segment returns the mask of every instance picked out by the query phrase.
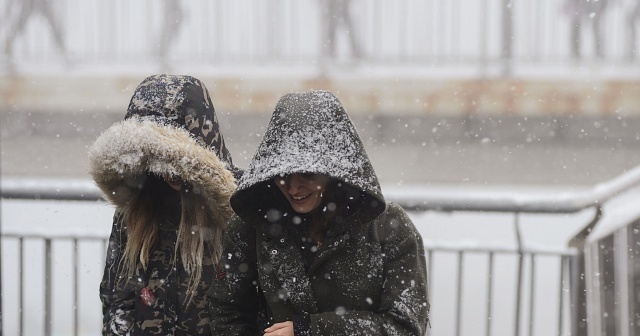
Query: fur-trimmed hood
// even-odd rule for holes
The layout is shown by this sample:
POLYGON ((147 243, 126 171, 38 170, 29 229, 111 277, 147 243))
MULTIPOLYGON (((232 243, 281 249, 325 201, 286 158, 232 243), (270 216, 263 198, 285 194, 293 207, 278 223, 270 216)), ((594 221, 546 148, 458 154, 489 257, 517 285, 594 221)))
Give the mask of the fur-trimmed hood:
POLYGON ((232 170, 236 170, 227 151, 207 89, 199 80, 189 76, 178 76, 160 75, 146 78, 136 90, 129 106, 125 120, 114 124, 99 136, 89 151, 89 170, 95 182, 104 194, 105 198, 117 207, 125 206, 139 191, 140 177, 149 172, 162 176, 178 176, 192 186, 194 192, 200 194, 207 202, 213 213, 218 216, 216 225, 224 225, 232 213, 229 203, 229 198, 236 186, 232 170))

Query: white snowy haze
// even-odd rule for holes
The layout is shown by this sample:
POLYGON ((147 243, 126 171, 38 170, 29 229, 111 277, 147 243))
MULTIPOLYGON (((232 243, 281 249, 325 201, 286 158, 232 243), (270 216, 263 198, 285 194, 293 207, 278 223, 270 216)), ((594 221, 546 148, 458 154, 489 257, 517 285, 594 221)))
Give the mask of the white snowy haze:
MULTIPOLYGON (((234 1, 178 0, 113 1, 79 0, 0 0, 0 219, 2 238, 2 330, 7 335, 99 335, 102 319, 98 290, 114 208, 101 201, 77 200, 78 196, 98 194, 88 174, 87 150, 101 132, 123 118, 135 87, 147 76, 158 73, 194 75, 208 87, 227 146, 237 167, 246 168, 258 147, 278 98, 287 93, 316 89, 332 91, 347 110, 380 181, 385 198, 405 206, 424 239, 428 254, 431 307, 431 335, 513 335, 516 327, 530 335, 568 334, 571 328, 569 272, 560 255, 574 255, 581 251, 570 247, 568 242, 595 218, 599 218, 587 246, 623 230, 639 215, 640 193, 637 167, 640 163, 640 56, 636 52, 639 41, 640 2, 633 0, 263 0, 234 1), (347 6, 347 11, 331 10, 336 2, 347 6), (602 218, 597 217, 597 207, 602 205, 602 218)), ((599 268, 585 274, 598 286, 599 268)))

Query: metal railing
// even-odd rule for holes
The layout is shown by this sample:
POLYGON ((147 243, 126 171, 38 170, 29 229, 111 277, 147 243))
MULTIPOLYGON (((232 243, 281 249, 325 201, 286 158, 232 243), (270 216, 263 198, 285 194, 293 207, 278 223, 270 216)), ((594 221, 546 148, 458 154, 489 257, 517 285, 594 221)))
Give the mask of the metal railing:
MULTIPOLYGON (((587 321, 587 289, 585 279, 585 243, 589 234, 601 218, 604 204, 611 199, 640 184, 640 167, 636 167, 624 174, 607 182, 599 184, 588 190, 550 195, 534 196, 515 195, 508 192, 490 195, 482 194, 473 196, 452 194, 444 198, 441 193, 431 193, 423 191, 401 192, 392 192, 389 199, 397 202, 409 211, 433 211, 456 212, 464 211, 499 212, 507 212, 514 213, 514 223, 517 240, 517 254, 519 255, 514 335, 520 335, 520 303, 522 295, 521 289, 523 266, 523 257, 528 254, 531 259, 531 272, 534 273, 534 260, 536 252, 523 250, 519 221, 519 216, 524 213, 571 214, 590 208, 594 209, 593 219, 583 227, 581 231, 573 237, 569 243, 569 250, 554 254, 562 258, 561 283, 564 279, 565 272, 570 272, 571 315, 571 335, 587 335, 587 324, 580 321, 587 321)), ((529 335, 532 335, 533 317, 529 315, 529 335)), ((562 335, 562 315, 558 323, 558 335, 562 335)), ((456 324, 460 326, 460 317, 456 316, 456 324)), ((533 299, 533 282, 530 295, 533 299)), ((564 303, 560 300, 560 312, 564 303)))
MULTIPOLYGON (((430 193, 429 191, 404 189, 389 190, 385 193, 389 201, 396 202, 412 213, 431 212, 475 212, 479 215, 493 213, 512 213, 517 242, 515 248, 511 246, 448 244, 426 241, 425 245, 429 269, 433 269, 434 256, 443 253, 454 254, 456 259, 454 336, 462 335, 463 319, 465 273, 465 258, 482 253, 487 256, 486 289, 486 322, 484 334, 488 336, 493 334, 493 301, 500 295, 505 295, 504 290, 497 294, 494 290, 495 258, 500 255, 509 255, 516 258, 516 278, 513 323, 513 335, 534 335, 536 298, 542 293, 536 293, 538 271, 536 267, 538 258, 549 257, 559 258, 559 276, 557 280, 557 335, 564 335, 566 328, 565 322, 570 321, 570 335, 586 335, 586 327, 577 322, 585 318, 587 305, 584 278, 585 271, 584 252, 584 242, 590 231, 601 217, 603 205, 614 197, 640 184, 640 166, 617 178, 584 191, 542 196, 498 192, 490 195, 482 194, 430 193), (594 216, 573 239, 567 248, 538 248, 524 245, 522 238, 520 218, 525 214, 569 214, 593 208, 594 216), (526 325, 522 324, 523 313, 528 311, 526 325), (571 296, 569 307, 565 296, 567 290, 571 296), (525 296, 528 292, 529 300, 525 303, 525 296), (528 291, 523 288, 528 280, 528 291), (564 315, 571 310, 571 317, 564 315), (567 278, 570 286, 566 288, 567 278)), ((3 180, 0 188, 2 199, 95 200, 101 198, 98 190, 86 181, 67 181, 3 180)), ((24 239, 40 239, 44 241, 45 269, 46 278, 45 291, 44 335, 51 335, 49 319, 52 311, 51 273, 52 269, 51 246, 54 241, 70 240, 75 248, 81 241, 101 241, 103 252, 106 248, 106 237, 98 235, 55 237, 44 235, 3 235, 3 240, 16 239, 19 246, 19 278, 23 273, 24 260, 22 252, 24 239)), ((73 300, 77 308, 78 299, 77 284, 80 280, 77 249, 73 248, 74 284, 73 300)), ((20 330, 23 330, 23 293, 25 289, 21 287, 19 291, 20 330)), ((78 335, 78 315, 75 309, 73 319, 74 335, 78 335)), ((429 272, 429 282, 431 287, 433 274, 429 272)), ((24 284, 22 277, 19 284, 24 284)))
MULTIPOLYGON (((25 291, 30 291, 34 289, 26 286, 27 281, 24 277, 25 269, 25 241, 42 241, 44 244, 43 255, 44 263, 43 267, 44 279, 44 306, 42 318, 42 325, 43 335, 49 336, 52 335, 53 296, 53 269, 54 265, 52 249, 52 243, 69 241, 72 245, 71 269, 73 270, 71 282, 73 290, 71 300, 73 304, 71 312, 71 321, 72 331, 70 335, 76 336, 79 335, 79 301, 80 296, 79 289, 82 278, 80 272, 81 266, 79 263, 79 244, 82 242, 101 242, 102 250, 106 252, 107 244, 107 238, 99 236, 80 235, 55 237, 34 234, 30 235, 3 234, 2 236, 6 241, 15 240, 17 243, 18 256, 18 269, 17 273, 18 279, 18 288, 12 289, 18 293, 18 333, 17 335, 21 336, 25 335, 25 323, 35 324, 35 321, 26 321, 25 312, 25 291)), ((99 332, 100 328, 98 326, 95 330, 96 336, 99 332)), ((104 261, 106 254, 101 259, 104 261)), ((98 287, 96 283, 94 287, 98 287)))
MULTIPOLYGON (((425 248, 428 266, 432 265, 435 254, 452 254, 457 255, 455 283, 455 298, 451 298, 456 302, 455 321, 455 331, 452 335, 461 335, 461 327, 464 322, 462 309, 464 298, 462 287, 465 280, 464 269, 465 256, 482 254, 486 255, 489 267, 485 276, 487 296, 485 317, 487 321, 485 335, 492 335, 492 304, 494 295, 504 295, 504 293, 494 293, 495 258, 499 256, 513 256, 517 258, 517 281, 514 307, 516 311, 515 316, 514 330, 520 330, 521 315, 520 311, 524 301, 523 297, 525 293, 523 288, 525 265, 528 260, 528 277, 530 298, 527 309, 529 313, 527 329, 532 330, 535 307, 536 267, 535 258, 547 256, 557 257, 561 260, 558 283, 559 293, 565 292, 569 260, 577 255, 577 251, 570 249, 559 249, 555 250, 528 248, 520 247, 515 249, 507 246, 500 247, 492 246, 462 246, 458 244, 432 244, 426 243, 425 248)), ((43 255, 44 262, 42 266, 45 277, 44 290, 44 312, 41 322, 43 326, 43 335, 52 335, 51 326, 52 313, 54 312, 52 295, 54 294, 52 282, 53 274, 52 243, 69 242, 73 245, 73 252, 71 258, 71 266, 73 273, 71 281, 73 290, 71 301, 74 307, 78 307, 79 296, 78 289, 78 284, 82 282, 80 270, 82 266, 78 263, 79 243, 84 242, 99 242, 105 252, 107 247, 107 239, 102 236, 64 236, 52 237, 45 235, 4 234, 2 239, 16 241, 18 246, 18 262, 19 266, 17 271, 19 287, 14 289, 19 295, 18 305, 17 309, 21 312, 18 325, 19 335, 25 335, 25 306, 24 294, 25 290, 34 290, 25 285, 24 273, 25 261, 25 241, 40 241, 44 244, 43 255)), ((71 310, 72 316, 70 324, 73 328, 70 335, 77 336, 79 323, 78 308, 71 310)), ((564 295, 560 294, 558 298, 558 311, 562 312, 565 304, 564 295)), ((564 318, 561 314, 558 318, 558 335, 562 335, 564 318)), ((433 276, 429 271, 429 282, 431 285, 433 276)), ((97 292, 91 294, 97 297, 97 292)), ((36 321, 29 321, 32 325, 36 321)), ((514 335, 521 335, 519 331, 514 335)), ((527 335, 532 335, 531 330, 527 335)), ((96 325, 96 331, 100 329, 96 325)))
POLYGON ((640 5, 630 0, 575 1, 571 0, 322 0, 264 0, 234 1, 212 0, 115 1, 104 2, 93 0, 37 1, 0 0, 0 50, 17 64, 65 61, 69 64, 161 64, 169 66, 186 62, 216 66, 225 65, 305 65, 323 70, 334 62, 361 63, 373 65, 417 64, 435 70, 443 65, 469 68, 488 75, 517 73, 519 68, 549 64, 564 68, 567 64, 584 62, 625 67, 637 62, 637 23, 640 19, 640 5))

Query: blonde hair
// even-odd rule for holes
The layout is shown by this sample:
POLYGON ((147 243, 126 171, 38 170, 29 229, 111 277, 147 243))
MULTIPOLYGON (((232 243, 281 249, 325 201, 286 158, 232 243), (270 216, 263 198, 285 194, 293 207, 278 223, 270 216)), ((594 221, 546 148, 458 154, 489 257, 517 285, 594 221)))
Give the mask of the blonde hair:
MULTIPOLYGON (((189 276, 187 291, 184 306, 189 305, 193 299, 202 277, 203 261, 207 255, 215 264, 219 259, 221 254, 222 236, 222 226, 215 223, 215 215, 202 196, 193 192, 193 188, 184 185, 180 191, 181 213, 172 263, 175 265, 178 254, 183 267, 189 276)), ((163 186, 153 185, 159 183, 168 186, 165 181, 152 174, 147 174, 148 178, 136 196, 125 206, 121 210, 121 218, 126 226, 127 242, 118 267, 118 273, 120 281, 131 278, 138 268, 139 263, 146 272, 150 254, 158 238, 159 223, 167 213, 158 204, 164 197, 168 197, 166 192, 157 192, 161 189, 168 190, 163 186)))

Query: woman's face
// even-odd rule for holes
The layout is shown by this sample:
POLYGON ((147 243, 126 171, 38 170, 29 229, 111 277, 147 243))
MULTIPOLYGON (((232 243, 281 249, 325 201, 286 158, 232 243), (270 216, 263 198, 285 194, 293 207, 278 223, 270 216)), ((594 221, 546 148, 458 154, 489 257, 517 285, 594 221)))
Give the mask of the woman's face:
POLYGON ((301 213, 308 213, 318 208, 322 202, 322 197, 330 178, 324 175, 316 174, 297 173, 292 175, 282 176, 278 176, 274 178, 276 184, 296 212, 301 213))
POLYGON ((169 178, 165 178, 165 180, 169 186, 173 189, 177 191, 180 191, 182 186, 182 181, 180 178, 176 177, 171 177, 169 178))

